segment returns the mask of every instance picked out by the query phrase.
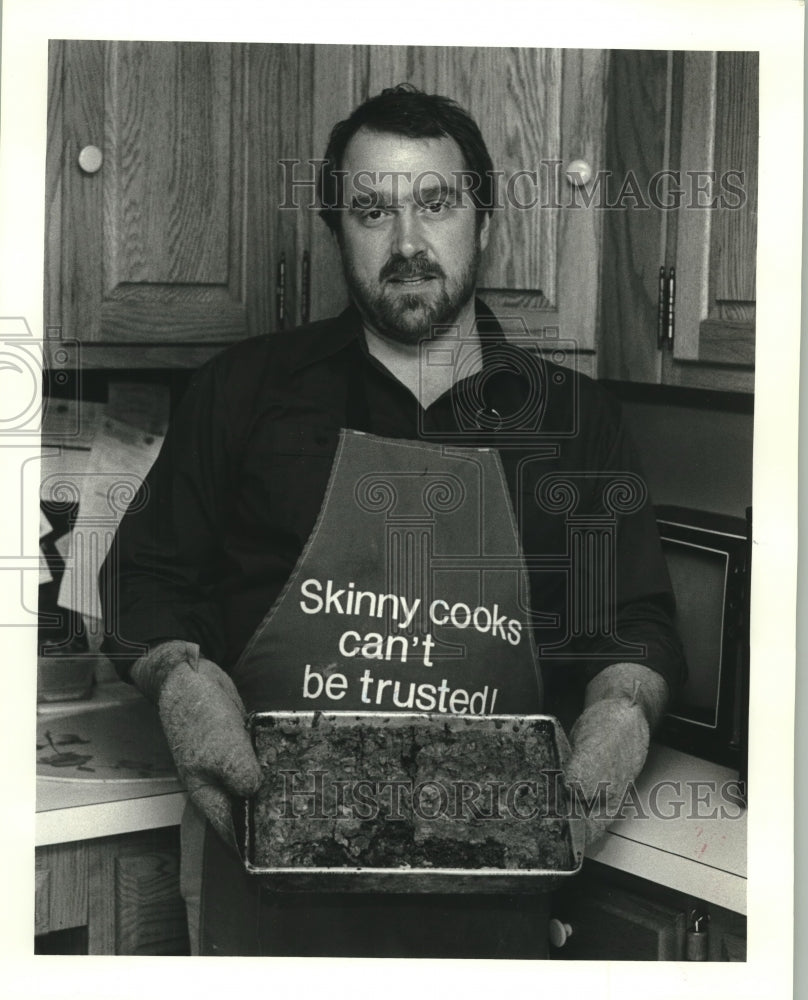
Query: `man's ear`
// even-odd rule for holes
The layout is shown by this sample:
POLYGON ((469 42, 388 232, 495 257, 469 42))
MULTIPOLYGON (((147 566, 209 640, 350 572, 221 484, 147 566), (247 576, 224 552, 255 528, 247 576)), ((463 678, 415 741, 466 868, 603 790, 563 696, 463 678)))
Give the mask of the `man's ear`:
POLYGON ((485 250, 489 242, 491 218, 491 212, 485 212, 483 216, 483 220, 480 224, 479 229, 479 243, 481 252, 485 250))

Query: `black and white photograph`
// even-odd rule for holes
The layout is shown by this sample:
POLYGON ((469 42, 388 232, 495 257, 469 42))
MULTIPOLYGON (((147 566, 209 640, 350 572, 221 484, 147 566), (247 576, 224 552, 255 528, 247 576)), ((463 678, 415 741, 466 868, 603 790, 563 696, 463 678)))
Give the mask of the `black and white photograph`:
POLYGON ((234 978, 355 997, 366 984, 397 995, 428 967, 434 989, 542 988, 630 996, 788 996, 792 987, 797 429, 802 158, 802 8, 775 2, 768 23, 755 5, 643 5, 649 25, 573 23, 554 4, 508 5, 488 31, 459 3, 384 12, 370 5, 292 12, 277 27, 259 4, 197 7, 198 17, 103 17, 93 2, 74 25, 43 1, 41 24, 17 1, 4 18, 2 207, 12 221, 19 200, 36 214, 16 256, 4 239, 4 271, 19 280, 3 288, 4 469, 3 632, 19 647, 10 756, 26 773, 13 810, 29 869, 18 873, 19 996, 37 996, 51 974, 68 995, 140 996, 160 967, 214 995, 234 978), (12 40, 37 53, 29 115, 7 113, 12 40), (31 177, 10 170, 9 134, 30 150, 31 177), (110 977, 102 988, 93 956, 119 956, 110 977))

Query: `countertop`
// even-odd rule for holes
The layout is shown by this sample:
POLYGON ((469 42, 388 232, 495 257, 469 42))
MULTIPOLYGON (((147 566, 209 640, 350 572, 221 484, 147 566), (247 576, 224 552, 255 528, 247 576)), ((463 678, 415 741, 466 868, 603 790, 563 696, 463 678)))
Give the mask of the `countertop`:
POLYGON ((638 809, 626 809, 627 817, 612 825, 602 845, 587 854, 599 862, 740 913, 746 914, 746 873, 747 811, 736 799, 738 772, 657 744, 652 744, 646 765, 636 784, 638 809))
MULTIPOLYGON (((637 796, 623 818, 612 826, 603 843, 587 855, 606 865, 743 914, 746 914, 746 811, 735 799, 737 772, 654 743, 637 786, 637 796)), ((38 778, 36 793, 36 846, 50 845, 176 825, 180 820, 186 797, 177 778, 109 782, 75 781, 69 782, 38 778)), ((91 703, 99 710, 142 697, 127 685, 113 682, 97 687, 91 703)), ((45 707, 43 714, 57 716, 88 709, 88 702, 45 707)))
MULTIPOLYGON (((186 797, 178 778, 174 777, 99 782, 90 780, 65 780, 36 777, 36 847, 171 826, 179 823, 186 797)), ((38 705, 38 723, 44 719, 54 721, 88 711, 97 711, 144 702, 143 697, 131 686, 118 681, 96 685, 91 699, 79 701, 38 705)))

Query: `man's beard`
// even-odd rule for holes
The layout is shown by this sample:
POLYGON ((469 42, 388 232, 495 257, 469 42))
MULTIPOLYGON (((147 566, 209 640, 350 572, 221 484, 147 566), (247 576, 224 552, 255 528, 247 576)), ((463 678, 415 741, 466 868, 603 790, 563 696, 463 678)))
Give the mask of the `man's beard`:
POLYGON ((413 345, 433 336, 434 328, 452 325, 474 292, 481 254, 479 239, 475 238, 474 252, 457 280, 449 285, 442 267, 432 263, 423 255, 407 258, 397 255, 390 258, 380 271, 378 286, 370 287, 361 279, 343 255, 343 270, 350 295, 365 319, 376 332, 400 343, 413 345), (389 280, 412 278, 426 276, 431 279, 422 291, 405 292, 390 289, 389 280))

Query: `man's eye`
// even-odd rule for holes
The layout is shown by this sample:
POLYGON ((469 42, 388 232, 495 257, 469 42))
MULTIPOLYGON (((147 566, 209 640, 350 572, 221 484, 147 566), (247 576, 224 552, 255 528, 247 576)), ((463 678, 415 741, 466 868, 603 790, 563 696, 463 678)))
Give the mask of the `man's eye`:
POLYGON ((365 210, 360 213, 360 218, 364 224, 369 225, 379 224, 388 214, 385 210, 378 208, 371 208, 365 210))
POLYGON ((440 215, 447 211, 449 207, 446 201, 434 201, 432 202, 425 203, 424 208, 427 214, 434 215, 440 215))

